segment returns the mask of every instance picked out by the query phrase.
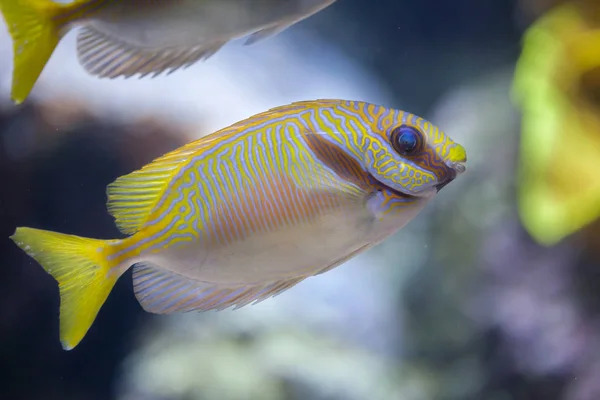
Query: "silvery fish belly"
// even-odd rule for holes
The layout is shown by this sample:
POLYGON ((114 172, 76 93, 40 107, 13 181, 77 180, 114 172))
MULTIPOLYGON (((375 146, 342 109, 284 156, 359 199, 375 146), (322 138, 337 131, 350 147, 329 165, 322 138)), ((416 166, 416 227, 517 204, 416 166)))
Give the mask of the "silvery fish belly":
POLYGON ((221 46, 230 40, 258 32, 251 41, 274 34, 330 5, 336 0, 176 0, 163 2, 149 1, 113 1, 110 6, 104 7, 91 15, 87 25, 98 31, 134 46, 148 49, 162 49, 166 47, 182 48, 208 46, 221 46))
POLYGON ((72 349, 81 341, 118 278, 133 265, 134 293, 145 311, 159 314, 237 308, 277 295, 309 277, 330 270, 380 242, 407 224, 444 187, 465 171, 466 150, 428 121, 409 113, 363 102, 338 100, 316 100, 293 103, 258 114, 168 153, 138 170, 117 179, 108 186, 108 211, 127 238, 111 240, 92 239, 20 226, 11 239, 58 281, 61 295, 60 334, 63 348, 72 349))

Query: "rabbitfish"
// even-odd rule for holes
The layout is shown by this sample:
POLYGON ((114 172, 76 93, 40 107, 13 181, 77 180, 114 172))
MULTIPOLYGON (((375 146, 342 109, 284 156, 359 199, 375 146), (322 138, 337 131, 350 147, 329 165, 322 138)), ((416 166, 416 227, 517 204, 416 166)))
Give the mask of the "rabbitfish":
POLYGON ((13 41, 14 63, 11 99, 18 104, 26 99, 60 40, 74 27, 83 27, 77 38, 77 50, 79 61, 90 75, 109 78, 151 75, 155 76, 166 71, 170 73, 182 67, 187 67, 202 59, 207 59, 232 39, 247 37, 246 43, 250 44, 278 33, 332 4, 336 0, 75 0, 67 4, 58 4, 51 0, 0 0, 0 7, 13 41))
POLYGON ((127 238, 112 240, 98 240, 24 227, 18 227, 11 239, 58 281, 60 292, 60 337, 64 349, 72 349, 83 339, 118 278, 133 265, 133 283, 135 295, 146 311, 160 314, 199 310, 236 308, 274 296, 308 278, 331 269, 380 242, 404 226, 446 185, 465 170, 466 151, 432 123, 410 113, 358 101, 317 100, 292 103, 258 114, 170 152, 138 170, 119 178, 108 186, 108 209, 127 238))

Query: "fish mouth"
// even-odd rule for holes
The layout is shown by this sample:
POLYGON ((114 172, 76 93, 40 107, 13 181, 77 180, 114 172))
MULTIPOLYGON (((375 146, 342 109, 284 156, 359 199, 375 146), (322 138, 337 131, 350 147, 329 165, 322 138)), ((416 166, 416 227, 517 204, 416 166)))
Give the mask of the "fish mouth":
POLYGON ((466 171, 466 167, 463 162, 454 162, 449 165, 451 169, 449 173, 447 178, 442 182, 435 185, 436 193, 438 192, 450 183, 455 180, 458 175, 463 173, 466 171))
POLYGON ((447 179, 440 183, 435 185, 436 193, 438 192, 454 180, 455 180, 458 175, 464 173, 466 170, 466 165, 464 164, 466 161, 466 154, 465 157, 458 161, 454 161, 446 162, 446 165, 451 168, 450 172, 448 175, 447 179))
POLYGON ((450 183, 456 178, 454 177, 448 179, 444 182, 436 185, 435 184, 436 192, 438 192, 450 183))
POLYGON ((455 172, 455 173, 460 174, 464 173, 466 170, 466 165, 463 163, 465 162, 454 162, 452 166, 451 166, 455 172))

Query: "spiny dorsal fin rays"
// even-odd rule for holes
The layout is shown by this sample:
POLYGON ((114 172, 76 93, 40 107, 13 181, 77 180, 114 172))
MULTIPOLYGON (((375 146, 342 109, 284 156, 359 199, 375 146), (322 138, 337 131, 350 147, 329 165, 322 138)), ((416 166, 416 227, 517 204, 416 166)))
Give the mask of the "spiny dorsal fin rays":
MULTIPOLYGON (((320 99, 316 100, 298 101, 289 104, 275 107, 272 108, 254 115, 231 126, 214 133, 214 135, 219 134, 226 130, 230 130, 240 126, 247 126, 248 124, 255 123, 257 124, 262 122, 266 119, 275 119, 287 115, 294 115, 294 113, 304 109, 316 108, 325 104, 338 105, 346 102, 345 100, 333 99, 320 99)), ((209 135, 213 137, 213 134, 209 135)))
POLYGON ((122 233, 132 234, 138 231, 143 225, 159 200, 162 194, 179 170, 182 164, 187 161, 189 157, 197 152, 202 148, 206 141, 199 139, 160 157, 136 171, 118 178, 107 187, 107 208, 109 212, 115 219, 116 224, 122 233))
POLYGON ((263 116, 263 115, 275 113, 287 113, 295 111, 302 109, 314 108, 328 104, 333 106, 341 104, 347 101, 344 100, 336 99, 318 99, 316 100, 312 100, 298 101, 285 105, 272 108, 264 112, 255 115, 255 117, 263 116))
POLYGON ((104 78, 116 78, 121 76, 128 77, 138 74, 142 77, 152 74, 154 78, 167 70, 169 74, 181 68, 186 68, 201 60, 209 58, 224 45, 227 41, 214 41, 191 47, 174 47, 163 49, 144 49, 116 38, 112 37, 96 28, 91 26, 83 29, 77 37, 77 51, 80 63, 89 74, 104 78))
POLYGON ((135 295, 145 311, 157 314, 168 314, 180 312, 222 310, 235 305, 235 310, 253 302, 255 304, 268 298, 273 297, 294 286, 307 277, 295 277, 275 282, 240 285, 228 287, 207 282, 197 281, 160 268, 148 263, 141 263, 134 266, 133 275, 133 282, 135 295))

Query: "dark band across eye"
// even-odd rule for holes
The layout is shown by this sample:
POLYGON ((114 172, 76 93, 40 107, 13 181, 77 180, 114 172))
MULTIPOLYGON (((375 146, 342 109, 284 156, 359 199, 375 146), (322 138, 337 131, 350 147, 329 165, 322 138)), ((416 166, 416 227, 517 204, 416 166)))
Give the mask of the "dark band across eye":
POLYGON ((399 154, 407 156, 413 155, 417 153, 421 150, 422 142, 423 142, 421 133, 416 129, 412 127, 403 125, 394 129, 390 137, 390 140, 393 147, 399 154))

